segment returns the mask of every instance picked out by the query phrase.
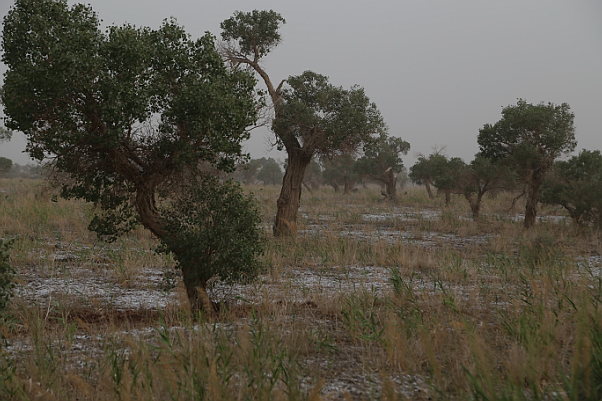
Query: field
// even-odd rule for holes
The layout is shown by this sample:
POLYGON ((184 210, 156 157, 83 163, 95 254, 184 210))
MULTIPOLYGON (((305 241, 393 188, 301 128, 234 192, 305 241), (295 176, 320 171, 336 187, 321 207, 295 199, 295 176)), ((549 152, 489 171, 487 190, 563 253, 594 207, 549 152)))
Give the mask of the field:
POLYGON ((0 399, 73 400, 373 400, 406 400, 454 399, 503 400, 599 399, 602 394, 602 242, 599 233, 573 225, 559 209, 543 209, 537 226, 526 232, 521 224, 521 205, 510 211, 511 194, 484 200, 481 221, 471 221, 467 202, 458 196, 445 208, 442 197, 430 201, 423 187, 402 189, 397 205, 381 201, 380 188, 361 189, 347 196, 326 188, 303 193, 297 239, 277 239, 269 236, 279 187, 246 187, 255 194, 262 209, 268 241, 262 260, 265 270, 257 282, 232 286, 213 283, 210 294, 219 307, 217 313, 192 316, 173 259, 153 252, 158 243, 142 227, 113 244, 100 241, 85 228, 92 214, 92 205, 56 198, 41 180, 0 180, 0 238, 14 238, 10 262, 17 270, 17 287, 0 334, 0 399))

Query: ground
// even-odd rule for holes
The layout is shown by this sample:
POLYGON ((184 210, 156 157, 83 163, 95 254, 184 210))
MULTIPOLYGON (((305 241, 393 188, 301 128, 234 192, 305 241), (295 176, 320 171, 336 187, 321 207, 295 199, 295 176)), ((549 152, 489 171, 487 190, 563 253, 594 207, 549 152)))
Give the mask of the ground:
MULTIPOLYGON (((254 282, 228 286, 216 281, 209 292, 217 311, 191 317, 179 275, 171 258, 153 253, 157 242, 141 228, 112 245, 98 240, 85 229, 92 207, 77 201, 53 200, 40 181, 1 180, 0 221, 4 238, 15 238, 10 261, 16 267, 18 284, 3 331, 0 395, 6 398, 87 399, 364 399, 493 399, 508 398, 550 399, 555 396, 570 397, 592 369, 600 320, 602 246, 599 234, 586 227, 575 227, 559 209, 545 208, 534 230, 524 231, 517 210, 509 210, 511 194, 485 200, 482 220, 472 222, 468 205, 460 196, 445 209, 443 199, 429 200, 423 187, 409 188, 396 204, 382 201, 377 187, 344 196, 325 188, 303 196, 297 239, 270 238, 262 261, 266 271, 254 282)), ((276 187, 246 187, 256 195, 265 216, 266 236, 275 213, 276 187)))

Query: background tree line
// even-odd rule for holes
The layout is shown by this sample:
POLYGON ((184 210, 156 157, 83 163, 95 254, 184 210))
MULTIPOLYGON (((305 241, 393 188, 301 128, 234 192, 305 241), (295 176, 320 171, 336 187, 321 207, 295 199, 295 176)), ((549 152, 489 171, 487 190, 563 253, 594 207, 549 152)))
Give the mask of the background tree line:
POLYGON ((417 162, 410 168, 409 176, 416 183, 425 185, 429 196, 433 198, 432 185, 445 194, 447 204, 452 193, 463 195, 469 203, 474 219, 479 217, 481 200, 485 194, 503 191, 514 191, 517 195, 512 202, 525 197, 525 228, 535 225, 538 203, 563 206, 577 224, 591 224, 602 229, 602 157, 599 151, 582 150, 579 155, 564 160, 576 147, 574 124, 574 116, 568 104, 557 105, 550 103, 531 104, 520 98, 516 105, 509 105, 502 110, 502 118, 494 124, 486 124, 479 131, 477 140, 481 150, 469 164, 456 157, 448 158, 438 150, 427 156, 420 155, 417 162))

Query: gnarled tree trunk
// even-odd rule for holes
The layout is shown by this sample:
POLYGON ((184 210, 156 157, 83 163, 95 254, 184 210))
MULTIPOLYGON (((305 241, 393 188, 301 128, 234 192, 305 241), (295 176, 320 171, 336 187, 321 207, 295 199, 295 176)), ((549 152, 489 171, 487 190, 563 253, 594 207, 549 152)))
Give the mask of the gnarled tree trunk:
POLYGON ((429 198, 430 199, 434 199, 434 196, 432 192, 431 185, 430 181, 426 180, 424 180, 424 184, 428 194, 429 198))
POLYGON ((288 165, 283 179, 283 183, 280 195, 277 201, 277 211, 273 229, 274 236, 295 236, 297 232, 297 213, 300 205, 300 201, 302 190, 302 186, 305 170, 311 161, 313 155, 309 154, 298 147, 288 149, 288 165))
POLYGON ((344 194, 346 195, 350 193, 353 188, 354 185, 352 181, 345 178, 344 181, 344 194))
MULTIPOLYGON (((154 189, 141 185, 137 191, 136 200, 136 204, 142 225, 149 230, 159 239, 165 239, 169 234, 165 229, 155 204, 154 189)), ((213 308, 207 293, 206 288, 207 282, 199 277, 199 267, 182 264, 181 269, 184 283, 192 311, 196 311, 200 310, 211 311, 213 308)), ((173 252, 177 253, 177 249, 173 252)))
POLYGON ((478 193, 475 199, 475 196, 471 194, 472 195, 465 194, 465 197, 469 203, 472 212, 473 220, 477 220, 479 218, 480 210, 480 206, 482 199, 483 193, 478 193))
POLYGON ((381 191, 381 194, 388 200, 395 202, 396 200, 396 188, 397 180, 394 173, 392 168, 388 168, 378 179, 385 184, 385 191, 381 191))

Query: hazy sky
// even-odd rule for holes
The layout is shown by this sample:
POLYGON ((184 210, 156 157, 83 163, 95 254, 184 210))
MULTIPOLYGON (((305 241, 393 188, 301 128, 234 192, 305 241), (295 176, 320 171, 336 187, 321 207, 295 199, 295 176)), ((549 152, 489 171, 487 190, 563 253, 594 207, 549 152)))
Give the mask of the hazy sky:
MULTIPOLYGON (((434 145, 445 145, 447 156, 459 156, 469 162, 478 150, 476 139, 480 128, 486 123, 495 123, 501 116, 501 108, 522 98, 531 103, 548 102, 569 104, 575 115, 577 149, 602 149, 602 0, 428 0, 362 1, 353 0, 259 1, 137 0, 88 0, 105 25, 129 23, 139 26, 159 27, 163 19, 173 16, 195 39, 208 31, 219 37, 221 21, 230 17, 235 10, 274 9, 288 21, 281 29, 283 41, 264 61, 264 66, 274 82, 310 70, 329 76, 332 83, 346 87, 357 84, 365 88, 366 93, 379 107, 392 135, 401 137, 412 145, 410 152, 404 159, 406 166, 412 166, 417 152, 428 154, 434 145)), ((24 149, 25 141, 18 133, 11 143, 0 144, 0 155, 22 164, 28 159, 19 153, 24 149)), ((268 155, 269 131, 255 131, 246 147, 254 158, 268 155)), ((13 2, 0 0, 0 13, 5 16, 13 2)), ((284 159, 284 155, 272 150, 269 156, 284 159)))

